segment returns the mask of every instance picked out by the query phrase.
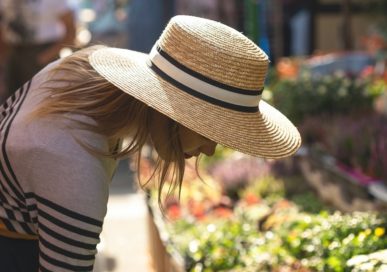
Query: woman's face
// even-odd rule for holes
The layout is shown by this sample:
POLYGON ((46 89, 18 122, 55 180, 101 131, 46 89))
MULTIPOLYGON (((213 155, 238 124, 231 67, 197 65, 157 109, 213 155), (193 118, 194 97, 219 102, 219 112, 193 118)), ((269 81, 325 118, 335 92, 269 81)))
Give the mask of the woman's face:
POLYGON ((190 158, 194 156, 197 157, 202 153, 208 156, 212 156, 214 154, 216 147, 216 143, 187 128, 179 124, 179 137, 182 147, 183 152, 186 159, 190 158))
MULTIPOLYGON (((179 140, 181 144, 182 150, 186 159, 190 158, 194 156, 198 156, 202 153, 208 156, 212 156, 214 154, 216 147, 216 143, 185 127, 181 125, 178 125, 178 134, 179 140)), ((169 146, 170 137, 169 133, 170 119, 163 115, 157 112, 156 111, 151 120, 150 125, 150 131, 151 137, 154 147, 161 158, 165 159, 170 151, 168 150, 169 146)))

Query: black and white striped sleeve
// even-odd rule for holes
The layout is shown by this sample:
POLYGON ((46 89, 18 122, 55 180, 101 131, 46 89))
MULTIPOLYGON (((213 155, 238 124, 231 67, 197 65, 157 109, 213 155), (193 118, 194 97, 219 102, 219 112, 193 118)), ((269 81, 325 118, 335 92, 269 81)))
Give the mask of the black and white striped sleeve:
POLYGON ((68 209, 40 196, 34 195, 37 201, 38 215, 38 224, 40 256, 39 262, 41 271, 92 271, 96 252, 96 245, 99 241, 99 236, 102 226, 102 221, 86 216, 68 209))
MULTIPOLYGON (((16 172, 24 188, 30 188, 25 197, 30 210, 36 210, 40 254, 39 258, 40 272, 53 271, 57 272, 66 271, 92 271, 96 252, 96 247, 100 240, 99 236, 102 230, 103 220, 106 214, 108 197, 108 188, 110 177, 104 159, 98 158, 87 151, 66 130, 45 129, 38 134, 41 138, 32 135, 31 143, 29 148, 24 149, 24 154, 15 167, 16 172)), ((80 139, 87 139, 86 145, 92 140, 93 145, 101 146, 105 144, 103 139, 85 131, 80 139)))

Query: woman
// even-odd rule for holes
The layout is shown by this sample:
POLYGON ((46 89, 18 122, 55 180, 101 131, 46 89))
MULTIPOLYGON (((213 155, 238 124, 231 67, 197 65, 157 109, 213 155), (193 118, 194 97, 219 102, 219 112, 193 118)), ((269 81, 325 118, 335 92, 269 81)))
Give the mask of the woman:
POLYGON ((204 19, 186 16, 175 16, 169 23, 149 55, 128 50, 104 47, 92 47, 78 52, 45 68, 4 104, 2 108, 1 134, 0 201, 0 265, 7 271, 91 271, 106 209, 109 183, 118 159, 135 153, 139 154, 147 142, 154 147, 159 156, 156 167, 156 175, 160 192, 168 174, 172 173, 174 187, 179 187, 183 177, 185 159, 201 154, 212 155, 218 143, 248 154, 268 158, 279 158, 290 156, 299 148, 301 140, 298 131, 286 117, 260 99, 269 61, 264 52, 242 34, 222 24, 204 19), (128 146, 120 146, 123 138, 130 139, 128 146))

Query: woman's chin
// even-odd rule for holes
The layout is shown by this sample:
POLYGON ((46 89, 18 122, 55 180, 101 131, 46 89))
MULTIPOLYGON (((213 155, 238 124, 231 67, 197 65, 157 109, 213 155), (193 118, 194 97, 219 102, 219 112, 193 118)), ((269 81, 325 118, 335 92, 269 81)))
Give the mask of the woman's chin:
POLYGON ((185 159, 189 159, 193 157, 193 156, 185 153, 184 156, 185 159))

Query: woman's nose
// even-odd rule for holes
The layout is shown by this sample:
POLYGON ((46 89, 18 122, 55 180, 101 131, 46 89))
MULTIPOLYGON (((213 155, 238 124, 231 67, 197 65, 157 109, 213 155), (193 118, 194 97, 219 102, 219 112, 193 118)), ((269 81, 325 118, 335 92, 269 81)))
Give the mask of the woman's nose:
POLYGON ((212 156, 214 154, 216 147, 217 143, 214 142, 209 140, 206 144, 202 145, 200 149, 200 152, 204 153, 207 156, 212 156))

